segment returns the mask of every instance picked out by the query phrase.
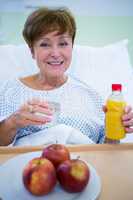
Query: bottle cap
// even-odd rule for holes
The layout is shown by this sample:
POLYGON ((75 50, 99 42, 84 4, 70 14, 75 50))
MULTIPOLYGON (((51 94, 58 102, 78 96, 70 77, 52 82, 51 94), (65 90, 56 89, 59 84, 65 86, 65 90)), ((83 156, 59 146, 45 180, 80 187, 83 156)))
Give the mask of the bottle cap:
POLYGON ((112 91, 121 91, 122 89, 122 85, 120 84, 112 84, 112 91))

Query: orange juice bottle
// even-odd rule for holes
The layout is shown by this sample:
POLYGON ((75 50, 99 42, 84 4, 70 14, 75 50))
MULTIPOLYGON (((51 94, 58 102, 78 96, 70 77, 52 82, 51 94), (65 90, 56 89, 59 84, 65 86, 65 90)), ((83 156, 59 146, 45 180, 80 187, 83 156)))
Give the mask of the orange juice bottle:
POLYGON ((106 138, 112 139, 113 140, 117 140, 121 139, 125 137, 125 132, 124 127, 122 123, 122 116, 124 112, 124 108, 126 105, 126 101, 125 103, 121 90, 122 92, 122 85, 120 84, 112 84, 112 93, 108 98, 106 104, 107 110, 105 118, 105 132, 106 138))

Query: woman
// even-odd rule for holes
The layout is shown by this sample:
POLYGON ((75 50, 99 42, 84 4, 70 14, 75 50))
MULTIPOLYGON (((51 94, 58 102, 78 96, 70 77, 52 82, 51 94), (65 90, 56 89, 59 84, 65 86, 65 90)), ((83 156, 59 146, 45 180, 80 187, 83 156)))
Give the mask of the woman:
MULTIPOLYGON (((82 134, 87 135, 95 143, 104 143, 104 123, 102 111, 102 101, 95 91, 82 83, 69 76, 65 73, 70 65, 72 57, 72 51, 75 37, 76 29, 75 21, 71 13, 66 9, 54 9, 42 8, 35 11, 28 17, 24 27, 23 34, 24 38, 28 45, 39 69, 39 73, 26 77, 10 81, 4 84, 1 90, 0 97, 1 108, 0 113, 1 120, 0 125, 0 145, 5 145, 14 144, 19 140, 24 137, 38 133, 41 130, 48 128, 47 124, 51 121, 53 113, 48 101, 53 101, 61 103, 61 113, 58 119, 58 124, 64 124, 77 129, 82 132, 82 134), (38 115, 35 113, 41 113, 46 115, 38 115)), ((127 114, 122 118, 124 119, 123 124, 128 127, 133 124, 131 122, 133 115, 130 108, 125 108, 128 109, 127 114)), ((128 132, 133 131, 133 129, 127 129, 128 132)))

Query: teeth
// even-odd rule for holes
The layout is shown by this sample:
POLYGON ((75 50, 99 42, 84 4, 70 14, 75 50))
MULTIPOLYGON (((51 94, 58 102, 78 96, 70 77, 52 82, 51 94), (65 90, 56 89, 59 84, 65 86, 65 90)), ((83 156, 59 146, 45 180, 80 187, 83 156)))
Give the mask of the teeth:
POLYGON ((56 62, 58 61, 54 61, 52 62, 48 62, 48 64, 55 65, 59 65, 63 63, 63 61, 58 62, 60 61, 56 62))

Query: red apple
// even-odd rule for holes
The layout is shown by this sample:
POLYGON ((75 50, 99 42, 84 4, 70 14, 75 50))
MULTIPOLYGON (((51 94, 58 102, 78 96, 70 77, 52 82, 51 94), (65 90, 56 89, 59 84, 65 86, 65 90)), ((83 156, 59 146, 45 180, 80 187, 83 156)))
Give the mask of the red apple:
POLYGON ((47 159, 41 157, 37 157, 33 159, 29 161, 29 162, 25 167, 23 171, 23 181, 24 185, 28 191, 34 195, 40 196, 43 195, 47 194, 51 191, 52 191, 54 187, 56 184, 56 172, 54 167, 52 163, 47 159))
POLYGON ((61 164, 60 164, 57 170, 57 177, 60 184, 65 191, 73 193, 80 192, 84 190, 87 185, 89 181, 90 175, 90 171, 88 166, 84 161, 77 159, 74 159, 65 161, 61 164))
POLYGON ((52 162, 56 169, 59 165, 60 164, 66 160, 69 160, 70 158, 70 153, 68 149, 65 145, 61 144, 53 144, 48 146, 43 150, 42 155, 42 157, 44 157, 48 159, 52 162))

